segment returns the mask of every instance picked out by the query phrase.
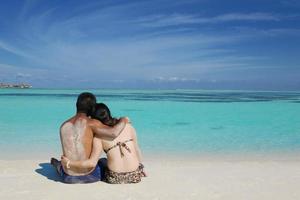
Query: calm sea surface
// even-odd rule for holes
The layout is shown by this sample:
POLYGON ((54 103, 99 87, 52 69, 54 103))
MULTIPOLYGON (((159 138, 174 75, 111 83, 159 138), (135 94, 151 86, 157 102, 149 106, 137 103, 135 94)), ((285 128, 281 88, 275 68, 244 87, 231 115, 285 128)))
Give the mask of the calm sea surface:
POLYGON ((93 92, 97 97, 98 101, 106 103, 110 108, 114 116, 129 116, 137 130, 139 142, 143 151, 150 153, 167 153, 179 151, 183 153, 200 153, 261 152, 265 153, 280 152, 295 152, 300 150, 300 92, 260 92, 238 91, 213 91, 191 90, 64 90, 42 89, 0 89, 0 152, 13 152, 19 154, 24 154, 32 152, 48 152, 59 153, 61 148, 59 138, 59 127, 64 120, 72 116, 75 112, 75 104, 78 94, 84 91, 93 92))

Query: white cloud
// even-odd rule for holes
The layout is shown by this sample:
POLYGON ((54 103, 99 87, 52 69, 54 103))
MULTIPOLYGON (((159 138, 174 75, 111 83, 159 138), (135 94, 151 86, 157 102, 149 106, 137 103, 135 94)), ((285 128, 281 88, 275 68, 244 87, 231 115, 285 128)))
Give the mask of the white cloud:
POLYGON ((158 76, 160 77, 157 77, 153 79, 151 79, 151 81, 156 82, 197 82, 201 81, 199 79, 195 79, 183 77, 174 77, 176 76, 170 77, 164 77, 158 76))
POLYGON ((20 72, 16 74, 16 78, 27 78, 31 77, 31 74, 27 73, 20 73, 20 72))
POLYGON ((296 37, 300 35, 300 29, 298 28, 268 28, 270 29, 265 28, 261 28, 261 29, 250 27, 241 26, 239 27, 234 27, 233 29, 237 31, 238 31, 238 33, 243 35, 247 35, 250 37, 256 37, 271 36, 275 36, 273 37, 280 36, 286 36, 284 37, 292 36, 296 36, 296 37))
POLYGON ((229 14, 225 14, 211 17, 200 17, 196 15, 181 14, 163 15, 157 15, 147 16, 139 19, 134 22, 141 24, 145 26, 155 27, 174 26, 178 25, 199 24, 204 24, 215 23, 235 21, 276 21, 280 20, 280 17, 272 14, 266 13, 227 13, 229 14))
POLYGON ((0 41, 0 49, 4 50, 13 54, 24 57, 33 57, 23 51, 6 43, 2 41, 0 41))
POLYGON ((297 0, 281 0, 280 3, 285 6, 292 7, 299 7, 300 6, 300 2, 297 0))
POLYGON ((279 21, 280 19, 280 17, 272 14, 266 13, 229 13, 231 14, 226 14, 217 16, 210 19, 212 20, 209 20, 213 22, 226 21, 279 21))

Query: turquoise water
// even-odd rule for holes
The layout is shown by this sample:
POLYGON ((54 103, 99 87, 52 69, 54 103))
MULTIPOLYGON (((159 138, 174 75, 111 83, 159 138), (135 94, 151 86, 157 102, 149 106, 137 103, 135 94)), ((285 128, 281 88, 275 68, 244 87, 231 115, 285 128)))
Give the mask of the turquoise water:
MULTIPOLYGON (((178 151, 182 153, 199 153, 262 152, 287 152, 300 150, 300 92, 259 92, 225 91, 177 90, 84 90, 95 93, 98 100, 106 103, 111 109, 114 116, 129 116, 137 130, 139 142, 144 152, 153 153, 168 153, 178 151)), ((75 113, 75 104, 77 96, 82 90, 18 89, 0 89, 0 152, 14 152, 18 154, 23 154, 31 152, 48 152, 59 153, 61 148, 59 138, 59 127, 61 123, 75 113)))

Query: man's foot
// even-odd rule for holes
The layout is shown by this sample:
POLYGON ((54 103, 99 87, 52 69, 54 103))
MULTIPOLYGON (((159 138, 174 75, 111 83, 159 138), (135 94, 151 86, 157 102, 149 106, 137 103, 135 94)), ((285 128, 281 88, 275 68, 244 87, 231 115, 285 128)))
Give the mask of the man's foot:
POLYGON ((56 169, 57 173, 59 173, 60 175, 60 170, 59 169, 61 165, 60 161, 59 161, 55 158, 51 158, 50 162, 52 166, 56 169))
POLYGON ((55 168, 59 163, 59 161, 55 158, 51 158, 50 162, 52 166, 53 165, 55 168))

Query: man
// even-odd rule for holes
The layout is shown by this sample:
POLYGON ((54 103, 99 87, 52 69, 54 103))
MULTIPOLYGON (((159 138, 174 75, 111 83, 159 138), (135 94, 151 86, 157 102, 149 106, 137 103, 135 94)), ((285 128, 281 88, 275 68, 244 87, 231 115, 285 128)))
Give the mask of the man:
MULTIPOLYGON (((78 96, 76 106, 77 110, 76 115, 66 121, 61 125, 60 132, 60 137, 63 151, 63 155, 71 160, 79 161, 88 159, 91 155, 93 146, 101 143, 101 139, 112 140, 116 138, 121 132, 124 128, 128 120, 125 118, 121 118, 120 122, 113 127, 109 127, 101 123, 100 121, 89 118, 95 107, 96 103, 96 98, 93 94, 89 93, 83 93, 78 96)), ((59 161, 54 158, 51 159, 51 164, 55 167, 65 183, 89 183, 101 180, 101 176, 100 169, 98 165, 92 168, 84 168, 86 169, 79 168, 71 169, 67 166, 63 167, 59 161)), ((98 150, 102 152, 101 145, 98 150)))

